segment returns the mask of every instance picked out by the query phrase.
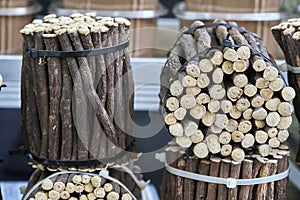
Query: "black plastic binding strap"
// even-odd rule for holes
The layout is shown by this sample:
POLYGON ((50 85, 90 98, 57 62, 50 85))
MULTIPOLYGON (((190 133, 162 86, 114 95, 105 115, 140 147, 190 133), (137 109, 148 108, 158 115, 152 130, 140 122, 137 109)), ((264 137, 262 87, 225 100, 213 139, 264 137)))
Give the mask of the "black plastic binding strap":
POLYGON ((0 92, 2 88, 7 87, 7 85, 3 84, 1 85, 0 86, 0 92))
POLYGON ((86 160, 53 160, 49 159, 41 158, 32 154, 32 153, 27 154, 28 158, 31 160, 38 161, 36 162, 41 163, 44 165, 57 167, 59 166, 70 167, 79 166, 77 167, 88 166, 94 166, 103 163, 111 163, 119 159, 123 156, 124 156, 127 151, 131 148, 135 141, 134 139, 126 148, 119 153, 115 155, 109 157, 103 158, 92 159, 86 160))
POLYGON ((114 46, 105 47, 88 50, 76 51, 53 51, 41 50, 31 49, 27 49, 25 53, 28 58, 32 58, 35 59, 41 57, 60 57, 64 58, 69 57, 84 57, 96 55, 101 54, 105 54, 110 53, 123 49, 127 48, 129 45, 129 40, 125 42, 114 46))
POLYGON ((135 142, 134 138, 133 141, 123 150, 119 153, 115 155, 109 157, 86 160, 53 160, 49 159, 41 158, 31 153, 23 147, 23 146, 16 150, 13 150, 9 151, 9 155, 19 155, 23 156, 25 155, 31 160, 35 161, 44 165, 57 167, 60 166, 70 167, 79 166, 93 166, 97 165, 101 163, 111 163, 119 159, 123 156, 124 156, 127 151, 132 147, 135 142))

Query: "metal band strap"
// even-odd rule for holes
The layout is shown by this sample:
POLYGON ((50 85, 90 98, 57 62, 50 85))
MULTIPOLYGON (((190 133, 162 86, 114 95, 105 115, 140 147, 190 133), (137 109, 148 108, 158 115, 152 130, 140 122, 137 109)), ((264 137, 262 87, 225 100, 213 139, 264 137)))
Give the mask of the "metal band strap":
POLYGON ((280 66, 280 68, 283 72, 287 72, 287 71, 292 73, 295 74, 300 74, 300 67, 298 67, 292 66, 286 63, 282 63, 280 66))
POLYGON ((71 57, 84 57, 110 53, 123 49, 127 48, 129 45, 129 40, 118 45, 106 47, 93 49, 89 50, 75 51, 49 51, 45 50, 27 49, 26 52, 26 56, 35 59, 41 57, 64 57, 62 58, 71 57))
POLYGON ((278 174, 265 177, 249 179, 243 179, 227 178, 223 178, 210 176, 198 174, 181 170, 170 166, 165 162, 165 164, 166 170, 172 174, 182 177, 195 180, 197 181, 201 181, 210 183, 221 184, 225 185, 229 188, 235 188, 236 186, 243 185, 247 185, 262 184, 276 181, 281 180, 289 176, 289 168, 285 171, 281 173, 278 174))
POLYGON ((109 175, 109 171, 107 168, 109 166, 105 166, 107 167, 99 172, 99 174, 89 173, 74 171, 69 171, 57 172, 53 174, 46 177, 38 182, 24 195, 22 199, 25 200, 29 199, 29 196, 42 184, 45 179, 49 179, 63 174, 79 174, 93 176, 98 176, 98 175, 106 179, 116 183, 126 190, 134 200, 138 200, 137 199, 132 193, 123 183, 118 180, 114 178, 109 175))

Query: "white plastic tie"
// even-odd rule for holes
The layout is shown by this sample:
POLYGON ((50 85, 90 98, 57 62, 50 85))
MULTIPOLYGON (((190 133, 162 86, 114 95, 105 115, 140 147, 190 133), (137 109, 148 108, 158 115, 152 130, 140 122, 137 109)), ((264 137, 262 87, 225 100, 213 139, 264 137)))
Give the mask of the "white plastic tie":
POLYGON ((300 74, 300 67, 298 67, 292 66, 286 63, 283 63, 279 65, 281 70, 284 72, 287 72, 288 71, 295 74, 300 74))
POLYGON ((227 187, 230 188, 235 188, 237 185, 237 180, 234 178, 228 178, 226 184, 227 187))
POLYGON ((244 179, 226 178, 216 177, 198 174, 181 170, 170 166, 166 163, 166 170, 172 174, 182 177, 199 181, 211 183, 220 184, 226 185, 229 188, 234 188, 237 186, 245 185, 249 185, 262 184, 276 181, 281 180, 285 178, 289 175, 289 168, 285 171, 281 173, 278 174, 265 177, 256 178, 248 179, 244 179))

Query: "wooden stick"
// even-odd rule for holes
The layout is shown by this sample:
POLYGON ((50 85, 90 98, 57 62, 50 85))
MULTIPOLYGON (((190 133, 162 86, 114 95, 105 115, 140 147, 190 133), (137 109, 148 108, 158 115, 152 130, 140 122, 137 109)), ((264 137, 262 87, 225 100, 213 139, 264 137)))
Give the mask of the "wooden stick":
MULTIPOLYGON (((178 176, 176 179, 176 184, 175 199, 183 200, 184 198, 184 178, 178 176)), ((180 157, 177 162, 177 168, 183 170, 185 169, 186 164, 186 160, 182 157, 180 157)))
POLYGON ((213 83, 217 84, 221 84, 223 82, 223 78, 224 74, 221 68, 217 68, 213 71, 212 75, 212 79, 213 83))
POLYGON ((260 94, 256 94, 251 100, 251 106, 255 108, 261 107, 263 105, 265 101, 266 100, 259 95, 260 94))
POLYGON ((243 90, 241 88, 234 86, 230 87, 229 87, 227 91, 227 96, 229 99, 230 100, 234 102, 238 100, 243 94, 243 90))
POLYGON ((199 63, 199 67, 201 72, 204 73, 208 73, 212 71, 214 67, 212 63, 209 59, 203 58, 205 59, 201 59, 199 63))
POLYGON ((236 106, 233 106, 231 112, 230 110, 229 114, 231 118, 236 119, 240 118, 242 114, 242 112, 238 110, 236 106))
POLYGON ((193 153, 194 153, 196 157, 201 158, 206 158, 208 156, 209 152, 208 148, 206 143, 202 142, 200 142, 196 144, 193 149, 193 153))
POLYGON ((238 124, 238 122, 237 121, 233 119, 229 119, 228 122, 226 129, 228 132, 232 132, 236 130, 237 130, 238 124))
POLYGON ((72 145, 74 138, 73 140, 72 134, 73 130, 72 113, 72 106, 71 101, 73 88, 72 87, 72 79, 69 71, 67 66, 66 59, 62 59, 62 66, 64 66, 62 69, 62 91, 60 103, 61 121, 62 130, 61 142, 62 140, 61 146, 61 150, 60 159, 63 160, 70 160, 72 156, 72 145))
POLYGON ((204 116, 201 120, 201 121, 204 125, 208 127, 214 124, 216 117, 215 119, 215 114, 208 111, 207 110, 204 116))
POLYGON ((200 93, 196 98, 197 105, 198 104, 202 105, 200 104, 206 104, 210 102, 210 96, 208 94, 204 93, 200 93))
POLYGON ((234 60, 233 66, 233 70, 236 72, 244 72, 249 68, 249 64, 248 60, 236 60, 235 62, 234 60))
POLYGON ((183 108, 190 109, 194 107, 195 105, 196 107, 196 100, 194 96, 189 94, 185 95, 183 95, 180 99, 180 104, 183 108))
POLYGON ((231 140, 231 134, 228 132, 225 131, 223 132, 219 135, 219 142, 222 144, 229 144, 231 140))
POLYGON ((176 137, 176 142, 179 146, 183 148, 187 148, 191 146, 192 144, 192 142, 189 136, 184 136, 186 135, 180 137, 176 137))
POLYGON ((170 91, 171 95, 176 96, 177 96, 181 95, 183 91, 183 87, 180 81, 179 80, 175 80, 170 86, 170 91))
MULTIPOLYGON (((267 190, 267 198, 274 199, 275 193, 274 195, 275 189, 275 182, 270 182, 272 183, 268 183, 267 190)), ((275 175, 277 171, 277 165, 278 161, 274 159, 268 161, 270 162, 269 176, 275 175)))
POLYGON ((191 95, 196 96, 201 92, 201 88, 197 86, 195 86, 186 88, 185 89, 186 94, 193 94, 191 95))
MULTIPOLYGON (((207 28, 198 28, 200 29, 196 29, 194 33, 194 37, 197 43, 197 49, 198 53, 200 53, 205 50, 211 47, 211 38, 209 34, 206 29, 207 28)), ((205 24, 201 21, 194 21, 191 26, 191 28, 204 25, 205 24)))
POLYGON ((219 137, 217 135, 213 134, 210 134, 206 136, 206 140, 208 149, 211 153, 216 154, 220 152, 221 148, 219 140, 219 137))
POLYGON ((216 84, 209 88, 209 93, 212 99, 214 99, 219 100, 224 98, 226 94, 226 90, 225 89, 222 85, 218 85, 216 84))
MULTIPOLYGON (((180 37, 179 41, 184 53, 185 57, 183 57, 187 60, 191 60, 190 59, 197 54, 197 50, 196 43, 192 35, 188 34, 183 34, 182 37, 180 37)), ((183 27, 182 31, 187 30, 187 27, 185 30, 183 27)))
POLYGON ((190 64, 186 66, 186 73, 190 76, 194 78, 198 77, 200 74, 200 69, 197 65, 193 64, 190 64))
POLYGON ((227 157, 231 155, 232 151, 232 145, 228 144, 224 145, 221 146, 221 151, 220 152, 222 156, 227 157))
MULTIPOLYGON (((229 177, 237 179, 240 177, 241 167, 241 162, 237 162, 233 161, 231 162, 230 171, 230 175, 229 177)), ((228 189, 228 199, 237 199, 238 197, 238 187, 234 187, 236 188, 232 188, 228 189)))
POLYGON ((238 99, 236 103, 236 107, 239 111, 243 112, 249 108, 250 107, 250 103, 248 99, 246 98, 241 98, 239 99, 238 99))
MULTIPOLYGON (((49 131, 48 129, 49 137, 49 146, 48 150, 49 158, 53 160, 59 159, 59 139, 60 135, 59 133, 61 129, 60 120, 60 112, 59 114, 60 107, 59 102, 60 104, 61 94, 62 77, 61 66, 61 62, 59 58, 49 57, 47 59, 48 70, 48 74, 49 94, 50 103, 49 101, 49 131)), ((59 51, 59 46, 58 41, 55 34, 44 34, 43 37, 46 48, 46 50, 51 51, 59 51)))
POLYGON ((197 86, 201 88, 205 88, 210 84, 210 80, 208 76, 207 75, 207 74, 202 73, 198 76, 197 80, 196 85, 197 83, 197 86))
POLYGON ((207 108, 208 106, 208 111, 213 112, 211 113, 216 113, 220 110, 221 106, 221 105, 220 101, 216 100, 212 100, 208 103, 207 108))
MULTIPOLYGON (((196 190, 195 197, 193 197, 197 200, 205 199, 207 195, 208 187, 208 183, 200 181, 198 181, 196 185, 196 190)), ((198 173, 204 175, 208 175, 210 170, 210 162, 211 161, 203 159, 205 160, 200 160, 198 169, 198 173)))
MULTIPOLYGON (((267 183, 265 184, 260 184, 257 186, 257 190, 256 197, 258 199, 265 199, 267 198, 266 194, 267 195, 268 184, 267 183)), ((259 177, 264 177, 268 176, 270 172, 269 173, 271 165, 269 162, 264 162, 262 166, 259 174, 259 177)))
POLYGON ((179 108, 174 111, 174 115, 177 120, 183 120, 186 115, 187 111, 185 108, 179 107, 181 108, 179 108))
POLYGON ((284 87, 281 91, 281 95, 284 100, 286 101, 290 101, 295 98, 296 94, 294 89, 291 87, 284 87))
POLYGON ((202 131, 198 129, 196 132, 196 133, 193 134, 190 138, 193 144, 194 143, 199 143, 203 141, 204 139, 204 135, 202 131))
POLYGON ((257 92, 257 87, 255 87, 255 86, 251 84, 247 84, 244 88, 244 94, 248 97, 253 97, 257 92))
POLYGON ((183 87, 192 87, 196 86, 197 81, 196 80, 196 79, 189 75, 187 75, 183 77, 181 82, 183 87))
POLYGON ((246 86, 248 83, 248 79, 246 75, 242 73, 236 73, 238 74, 234 74, 232 78, 233 80, 233 84, 238 87, 242 88, 246 86))
MULTIPOLYGON (((205 115, 206 111, 207 111, 205 106, 200 104, 197 104, 196 106, 190 109, 189 114, 195 119, 200 119, 198 120, 202 119, 205 115)), ((176 111, 174 113, 175 117, 176 117, 175 113, 176 111)))
MULTIPOLYGON (((219 177, 223 178, 227 178, 230 177, 230 165, 231 161, 228 159, 222 159, 220 167, 220 172, 219 177)), ((228 195, 228 190, 226 186, 222 184, 221 184, 219 185, 218 186, 218 192, 217 199, 225 199, 223 200, 227 199, 228 195)))
MULTIPOLYGON (((213 176, 217 177, 219 176, 219 172, 221 163, 221 159, 219 158, 210 158, 210 165, 209 176, 213 176)), ((207 191, 206 200, 213 200, 217 199, 217 190, 218 192, 217 186, 218 188, 217 184, 213 183, 208 183, 207 191)))
POLYGON ((270 100, 273 96, 274 95, 274 91, 273 91, 269 88, 264 88, 266 89, 261 89, 260 92, 260 96, 266 100, 266 101, 270 100))
POLYGON ((280 121, 280 117, 279 113, 275 112, 269 112, 266 118, 266 124, 271 127, 273 127, 277 126, 280 121))
POLYGON ((269 100, 265 103, 265 107, 270 111, 275 111, 273 112, 277 111, 278 107, 281 102, 279 98, 273 98, 269 100))
MULTIPOLYGON (((252 173, 253 161, 249 159, 244 159, 242 163, 242 168, 241 166, 242 171, 241 174, 241 178, 246 179, 251 179, 252 177, 252 173)), ((238 199, 243 199, 247 200, 249 199, 250 189, 251 186, 240 186, 240 190, 239 192, 238 199)))
MULTIPOLYGON (((283 199, 287 199, 288 192, 287 187, 288 181, 288 177, 285 178, 276 182, 275 183, 275 193, 274 191, 275 196, 274 199, 276 200, 283 199)), ((279 159, 277 165, 277 173, 281 173, 288 169, 288 157, 289 153, 290 152, 286 151, 284 152, 283 153, 282 158, 279 159)))
POLYGON ((169 130, 172 135, 176 137, 180 137, 184 135, 182 134, 184 134, 182 125, 180 123, 177 123, 173 124, 169 126, 169 130))
MULTIPOLYGON (((47 69, 44 67, 36 67, 35 72, 36 70, 36 80, 38 84, 37 85, 37 90, 39 91, 36 95, 37 101, 37 105, 39 116, 39 120, 41 124, 42 138, 40 157, 45 158, 47 158, 48 154, 48 141, 49 143, 48 136, 49 126, 48 121, 49 111, 47 106, 49 102, 48 101, 49 98, 47 88, 48 88, 47 77, 47 69)), ((44 44, 42 37, 42 32, 37 32, 40 30, 36 30, 34 34, 34 39, 35 49, 39 50, 43 50, 45 49, 44 44)), ((35 66, 39 66, 39 62, 37 58, 35 66)))
POLYGON ((292 116, 282 117, 284 116, 280 117, 280 120, 277 126, 275 126, 279 129, 287 129, 291 126, 292 122, 292 116))
MULTIPOLYGON (((21 104, 22 122, 22 132, 24 136, 24 144, 28 149, 30 151, 35 155, 39 156, 42 151, 40 141, 43 136, 39 131, 37 126, 35 122, 39 121, 38 108, 34 104, 35 101, 37 105, 38 100, 35 95, 34 90, 30 89, 30 86, 35 87, 34 81, 31 77, 30 74, 34 75, 35 70, 33 69, 35 65, 34 60, 26 57, 25 52, 23 55, 22 71, 21 78, 22 83, 21 86, 21 98, 22 106, 21 104), (28 112, 31 110, 33 112, 28 112)), ((21 32, 23 36, 24 42, 24 46, 28 48, 34 48, 34 42, 32 34, 31 36, 32 30, 30 29, 22 29, 21 32)), ((43 145, 47 145, 47 141, 43 141, 43 145)), ((45 135, 47 130, 46 125, 43 130, 45 130, 45 135)), ((46 150, 42 152, 48 152, 46 150)), ((43 146, 43 151, 45 148, 43 146)), ((47 124, 47 119, 46 122, 47 124)))
POLYGON ((244 111, 242 115, 243 117, 243 119, 247 120, 251 120, 252 119, 253 109, 252 108, 248 108, 248 109, 244 111))
MULTIPOLYGON (((197 187, 196 186, 197 182, 191 179, 185 178, 184 181, 184 185, 183 194, 184 198, 190 199, 194 199, 195 198, 194 195, 196 191, 197 187)), ((187 159, 186 163, 185 170, 186 171, 190 172, 195 173, 198 171, 198 161, 197 159, 193 159, 189 158, 191 159, 187 159)))
POLYGON ((173 97, 169 97, 166 102, 166 106, 170 111, 174 111, 178 109, 179 107, 179 102, 177 98, 173 97))
MULTIPOLYGON (((258 157, 254 158, 253 162, 252 173, 252 178, 254 178, 258 177, 259 173, 260 170, 263 164, 263 162, 261 158, 262 157, 260 157, 256 155, 258 157)), ((257 189, 257 186, 251 185, 250 184, 250 189, 248 190, 250 190, 248 199, 250 199, 255 198, 255 194, 257 189)))
POLYGON ((285 116, 286 116, 286 117, 291 115, 293 111, 293 109, 292 105, 288 102, 281 102, 278 106, 278 111, 280 115, 285 116))
POLYGON ((244 138, 241 143, 242 147, 246 149, 250 147, 253 147, 255 143, 255 138, 252 134, 248 133, 249 134, 245 134, 244 138))
POLYGON ((233 149, 231 154, 231 158, 235 161, 239 162, 243 161, 245 157, 245 153, 243 149, 236 147, 234 148, 233 149))

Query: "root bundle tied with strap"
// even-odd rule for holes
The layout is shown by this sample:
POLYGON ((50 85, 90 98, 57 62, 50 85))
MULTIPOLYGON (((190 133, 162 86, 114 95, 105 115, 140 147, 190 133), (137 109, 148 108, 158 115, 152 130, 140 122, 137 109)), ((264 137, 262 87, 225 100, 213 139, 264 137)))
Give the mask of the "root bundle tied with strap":
MULTIPOLYGON (((250 195, 248 190, 242 192, 244 186, 237 186, 229 190, 225 185, 214 183, 203 183, 198 181, 200 193, 195 193, 194 180, 178 176, 175 169, 217 177, 240 179, 246 178, 265 177, 288 170, 288 164, 280 170, 277 166, 280 157, 289 155, 288 147, 284 143, 289 135, 288 129, 292 122, 293 107, 291 102, 295 96, 294 88, 288 86, 274 60, 259 37, 243 28, 239 27, 234 21, 228 23, 223 20, 215 20, 213 24, 205 24, 200 21, 192 22, 191 29, 183 28, 176 42, 169 52, 167 61, 161 73, 161 87, 160 94, 162 115, 169 132, 173 137, 171 156, 167 153, 167 166, 172 163, 171 167, 166 167, 170 175, 167 179, 176 180, 171 187, 171 196, 167 195, 162 199, 216 199, 210 195, 234 198, 245 195, 250 195), (255 175, 249 177, 243 176, 244 164, 255 162, 252 158, 258 158, 259 163, 263 166, 255 175), (219 166, 211 165, 217 169, 208 167, 212 160, 218 160, 219 166), (198 167, 198 162, 205 167, 198 167), (272 171, 265 169, 271 167, 272 171), (207 190, 207 194, 202 192, 207 190)), ((269 182, 257 186, 255 191, 250 190, 251 195, 262 196, 267 193, 269 182)), ((283 182, 280 180, 280 186, 284 191, 280 198, 286 198, 287 181, 283 182)), ((274 197, 274 181, 270 192, 274 197)), ((236 182, 230 179, 228 185, 236 182)), ((242 199, 252 199, 247 197, 242 199)))
MULTIPOLYGON (((300 100, 300 70, 300 33, 299 29, 300 23, 300 18, 292 18, 285 22, 283 22, 277 25, 272 27, 272 33, 284 54, 286 63, 288 78, 290 86, 294 88, 296 92, 293 94, 295 97, 293 101, 295 110, 295 114, 298 120, 300 120, 300 110, 298 105, 300 100)), ((297 154, 296 159, 297 162, 300 162, 300 145, 299 145, 297 154)))
POLYGON ((90 173, 74 171, 53 172, 37 170, 33 173, 29 180, 23 199, 26 200, 49 199, 57 200, 60 199, 102 199, 115 200, 119 199, 126 200, 134 200, 141 199, 141 191, 149 184, 142 180, 141 170, 137 165, 132 165, 127 167, 123 166, 121 168, 113 169, 104 169, 97 173, 90 173))
POLYGON ((30 163, 42 169, 47 168, 52 170, 63 169, 78 169, 86 171, 91 171, 102 168, 108 163, 120 164, 129 162, 136 159, 139 155, 136 149, 132 135, 133 122, 132 122, 134 90, 133 79, 128 49, 130 21, 124 18, 99 17, 92 13, 82 14, 75 14, 65 17, 58 17, 52 14, 46 16, 41 20, 37 19, 20 30, 23 37, 23 56, 21 94, 22 129, 25 149, 29 154, 30 163), (136 152, 129 155, 130 151, 136 152))

